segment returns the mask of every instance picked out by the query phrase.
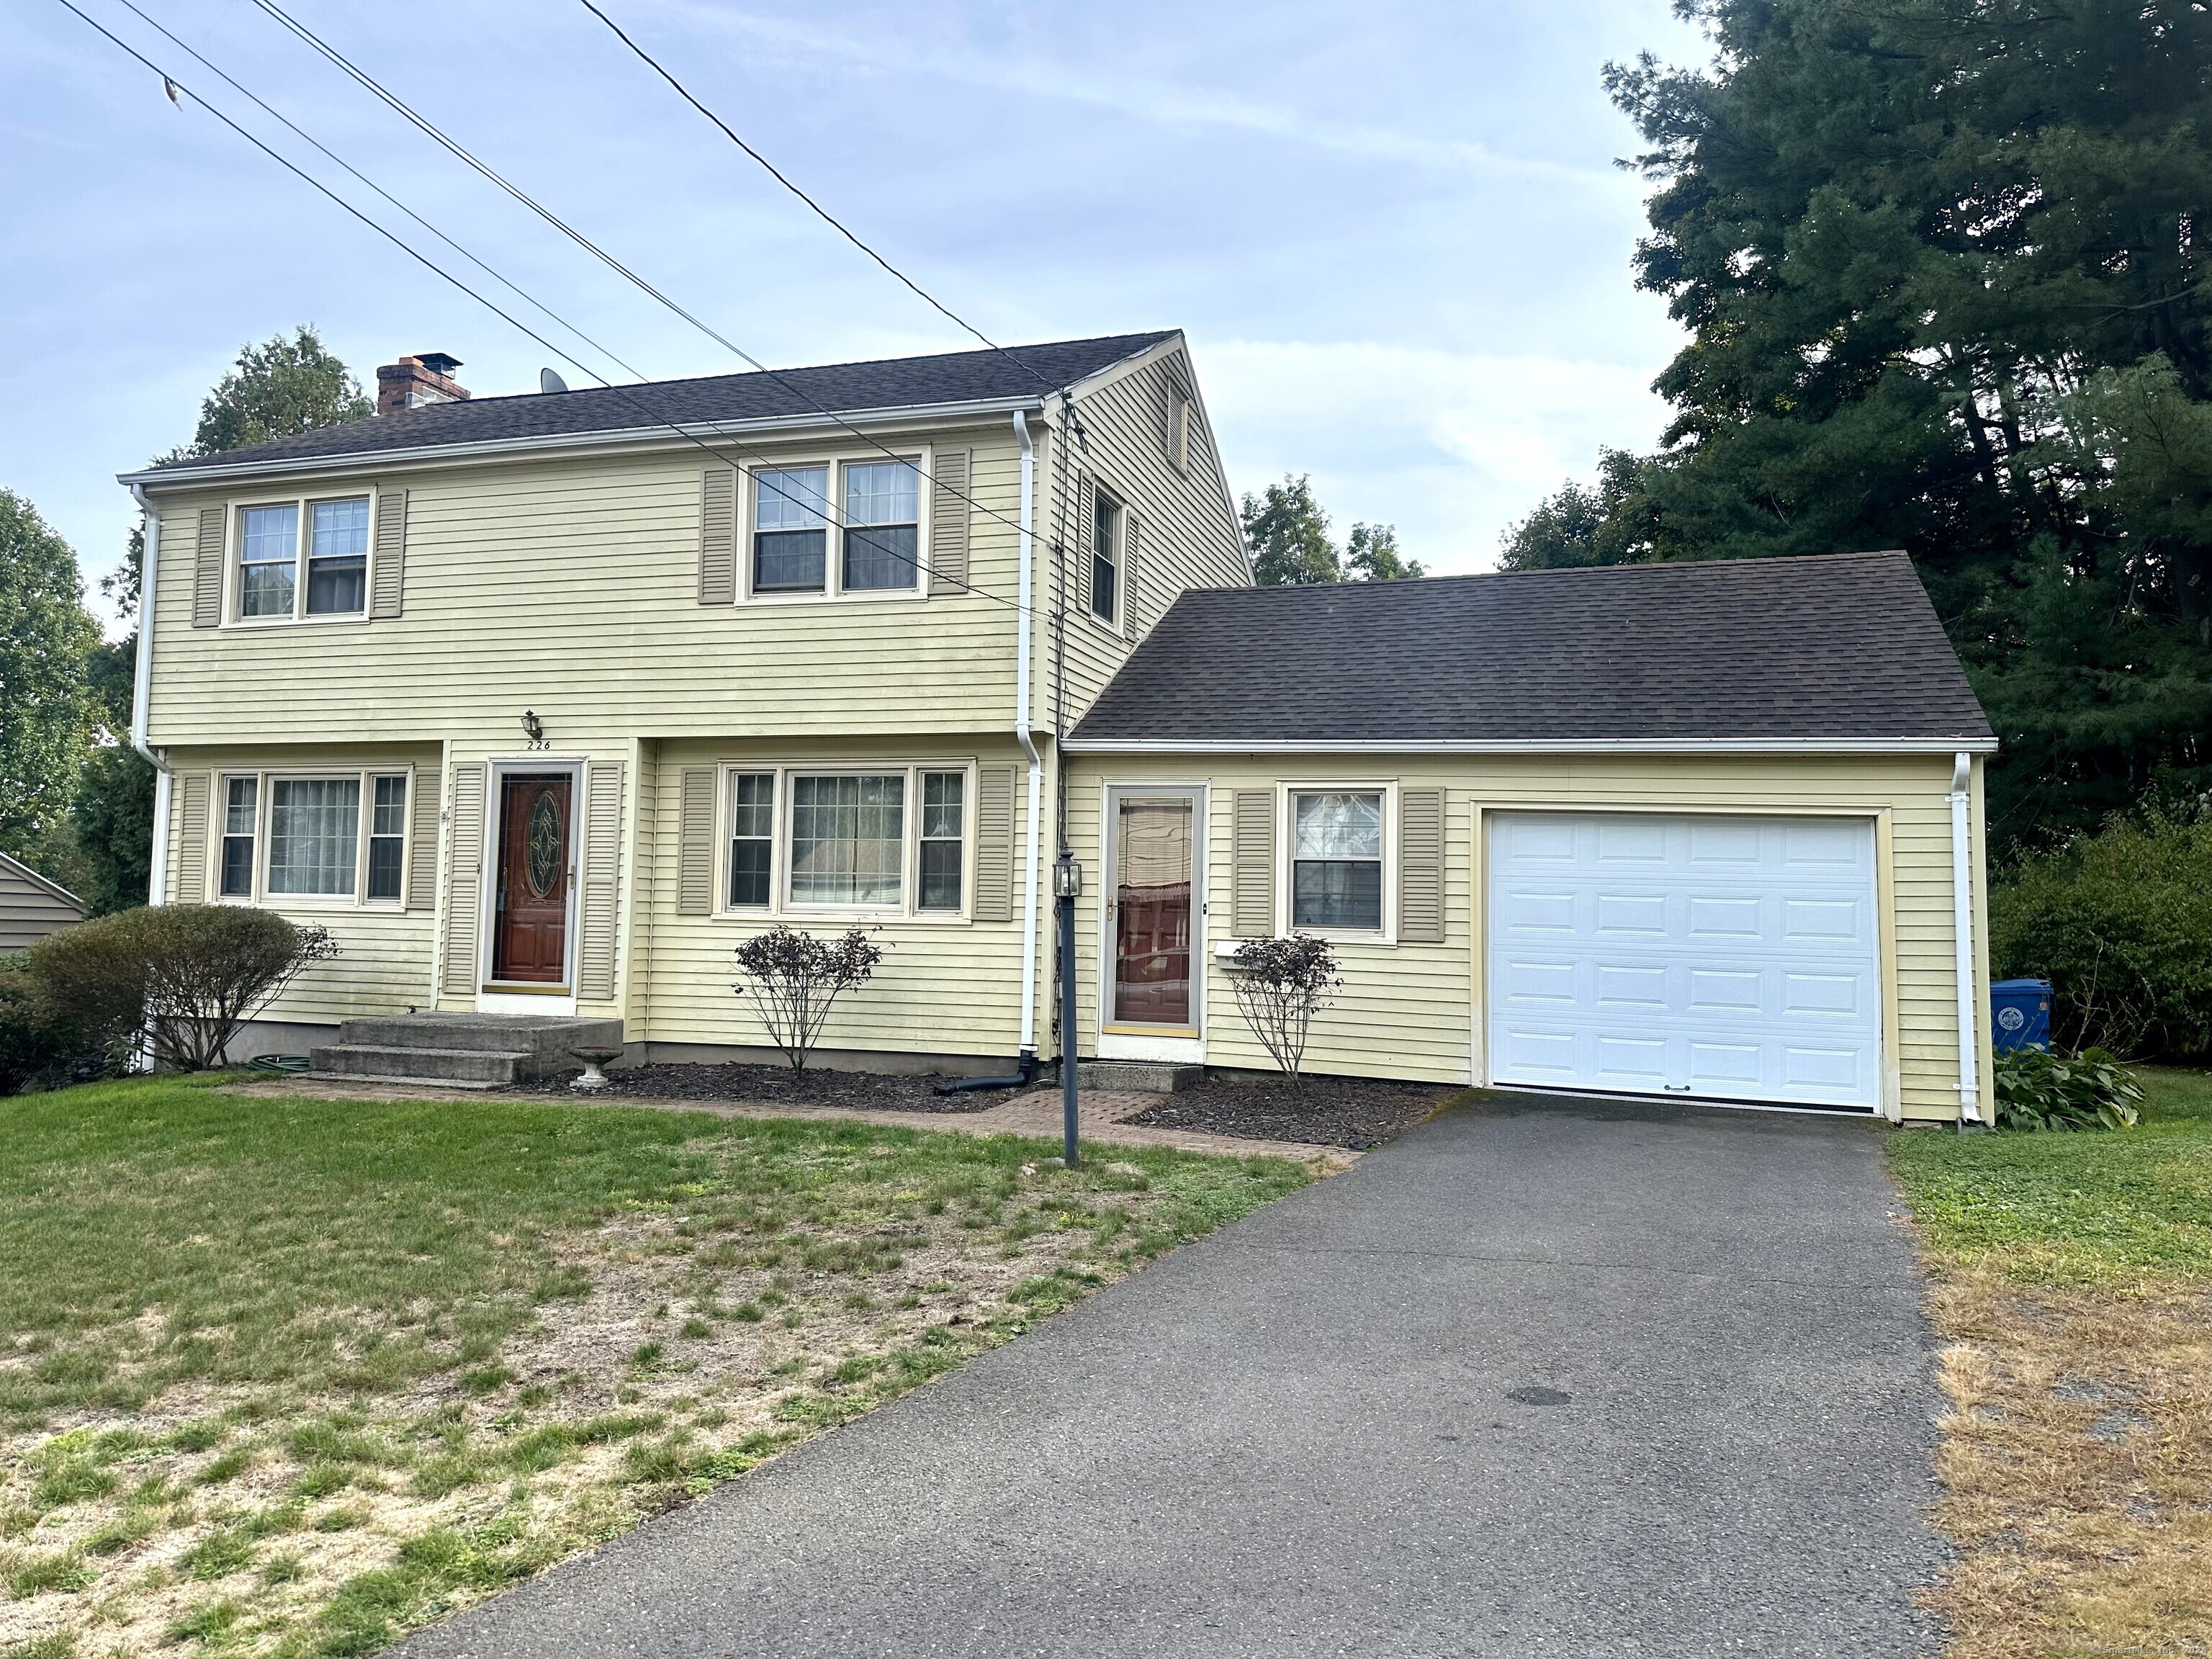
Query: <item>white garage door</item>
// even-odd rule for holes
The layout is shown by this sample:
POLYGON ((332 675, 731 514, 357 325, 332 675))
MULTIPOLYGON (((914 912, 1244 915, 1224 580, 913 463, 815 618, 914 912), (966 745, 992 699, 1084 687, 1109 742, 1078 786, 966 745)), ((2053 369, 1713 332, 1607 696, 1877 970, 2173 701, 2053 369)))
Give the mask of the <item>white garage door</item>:
POLYGON ((1811 1105, 1875 1108, 1880 1103, 1880 994, 1873 825, 1866 820, 1504 812, 1489 816, 1489 1074, 1497 1083, 1811 1105))

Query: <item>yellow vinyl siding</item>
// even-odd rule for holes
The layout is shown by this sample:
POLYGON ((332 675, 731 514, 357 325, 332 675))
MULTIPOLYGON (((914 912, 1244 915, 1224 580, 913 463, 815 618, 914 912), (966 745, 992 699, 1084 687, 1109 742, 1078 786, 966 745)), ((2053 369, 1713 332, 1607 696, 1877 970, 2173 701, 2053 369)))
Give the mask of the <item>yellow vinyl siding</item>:
MULTIPOLYGON (((814 764, 904 766, 917 761, 978 761, 1003 767, 1020 753, 1008 735, 985 733, 933 738, 924 744, 686 741, 660 744, 653 763, 653 836, 639 888, 649 896, 634 962, 650 957, 650 1040, 662 1044, 766 1046, 768 1039, 753 1003, 734 994, 736 946, 776 925, 778 917, 731 915, 683 915, 677 908, 680 853, 673 827, 680 821, 682 776, 686 769, 814 764)), ((789 916, 789 924, 825 939, 860 926, 884 953, 871 983, 841 997, 820 1040, 822 1048, 880 1053, 1012 1056, 1018 1036, 1022 923, 1018 905, 1012 918, 1002 921, 789 916)), ((726 858, 724 815, 717 811, 714 859, 718 867, 726 858)), ((1021 869, 1023 814, 1014 814, 1015 868, 1021 869)), ((966 828, 972 837, 977 813, 970 802, 966 828)))
MULTIPOLYGON (((434 908, 336 902, 294 904, 264 901, 260 905, 299 923, 328 927, 341 949, 339 957, 308 969, 257 1018, 273 1021, 334 1022, 349 1018, 392 1014, 429 1006, 437 921, 434 908)), ((173 805, 168 829, 165 902, 194 889, 211 899, 216 893, 222 821, 222 775, 246 772, 282 773, 410 768, 425 783, 439 775, 440 755, 434 745, 311 746, 280 747, 178 748, 167 757, 177 776, 203 775, 210 779, 209 807, 200 866, 184 869, 181 815, 173 805)), ((423 859, 438 860, 439 847, 421 845, 410 810, 410 875, 423 859)), ((256 842, 257 861, 266 858, 266 842, 256 842)))
MULTIPOLYGON (((1882 972, 1895 1025, 1884 1032, 1884 1063, 1899 1079, 1906 1117, 1948 1120, 1956 1115, 1957 1046, 1948 805, 1949 757, 1070 757, 1070 838, 1090 873, 1079 914, 1078 958, 1085 1051, 1095 1042, 1103 882, 1099 818, 1104 784, 1207 784, 1206 1062, 1265 1069, 1273 1065, 1244 1026, 1212 946, 1231 937, 1234 907, 1233 799, 1237 790, 1273 790, 1279 782, 1398 781, 1402 787, 1444 790, 1443 941, 1438 944, 1339 942, 1345 984, 1316 1024, 1306 1063, 1315 1072, 1457 1082, 1471 1081, 1481 1038, 1476 811, 1524 808, 1723 811, 1756 815, 1803 811, 1887 815, 1889 878, 1882 972)), ((1977 1007, 1987 1006, 1986 899, 1978 882, 1976 933, 1981 960, 1977 1007)), ((1985 1101, 1989 1066, 1987 1020, 1978 1021, 1985 1101)), ((1981 859, 1978 763, 1975 846, 1981 859)))

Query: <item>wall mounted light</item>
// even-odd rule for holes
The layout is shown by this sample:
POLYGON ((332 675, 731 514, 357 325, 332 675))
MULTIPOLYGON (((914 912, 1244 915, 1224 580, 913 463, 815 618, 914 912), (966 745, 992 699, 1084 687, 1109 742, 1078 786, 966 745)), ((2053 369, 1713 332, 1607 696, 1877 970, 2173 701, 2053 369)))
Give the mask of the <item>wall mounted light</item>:
POLYGON ((520 718, 520 723, 532 749, 541 750, 548 746, 543 722, 533 711, 526 710, 520 718))

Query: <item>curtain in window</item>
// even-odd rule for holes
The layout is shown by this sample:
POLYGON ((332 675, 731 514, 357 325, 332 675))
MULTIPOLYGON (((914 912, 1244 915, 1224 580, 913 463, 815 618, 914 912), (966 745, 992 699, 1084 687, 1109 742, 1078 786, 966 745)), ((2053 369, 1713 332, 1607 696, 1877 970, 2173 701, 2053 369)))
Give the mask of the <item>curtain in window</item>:
POLYGON ((794 777, 792 781, 791 900, 795 903, 896 904, 901 898, 904 842, 902 775, 794 777))
POLYGON ((240 559, 240 615, 246 617, 288 617, 293 614, 297 548, 298 509, 295 505, 247 508, 243 514, 240 559))
POLYGON ((272 894, 351 896, 355 890, 360 806, 360 784, 357 779, 341 780, 278 780, 271 783, 267 891, 272 894))
POLYGON ((918 552, 918 471, 905 461, 848 465, 844 470, 847 523, 842 585, 848 591, 912 588, 916 586, 918 552))
POLYGON ((365 608, 370 503, 365 499, 313 503, 311 508, 307 612, 311 615, 358 613, 365 608))
POLYGON ((828 469, 817 467, 761 471, 755 476, 756 513, 754 590, 758 591, 821 591, 825 582, 828 469))
POLYGON ((1327 928, 1380 929, 1382 916, 1382 796, 1378 793, 1306 793, 1294 796, 1294 860, 1292 872, 1292 925, 1327 928))

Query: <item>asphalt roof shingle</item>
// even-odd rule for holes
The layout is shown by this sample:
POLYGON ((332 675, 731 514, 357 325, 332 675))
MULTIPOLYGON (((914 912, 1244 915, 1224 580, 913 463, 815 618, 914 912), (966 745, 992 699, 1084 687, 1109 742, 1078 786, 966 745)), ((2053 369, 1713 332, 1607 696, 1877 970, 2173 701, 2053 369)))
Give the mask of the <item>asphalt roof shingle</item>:
POLYGON ((1164 331, 1011 347, 1005 355, 988 349, 602 387, 580 388, 565 392, 486 397, 426 406, 316 430, 155 469, 396 453, 418 448, 552 436, 651 430, 669 422, 686 424, 805 416, 823 410, 846 416, 867 411, 1033 397, 1085 378, 1172 336, 1164 331))
POLYGON ((1182 593, 1070 734, 1073 740, 1202 744, 1565 742, 1721 738, 1989 738, 1991 730, 1907 555, 1874 553, 1613 567, 1318 586, 1193 590, 1182 593))

